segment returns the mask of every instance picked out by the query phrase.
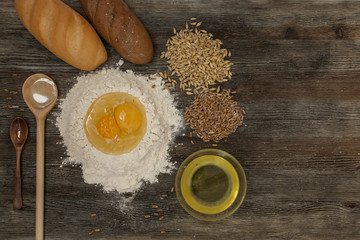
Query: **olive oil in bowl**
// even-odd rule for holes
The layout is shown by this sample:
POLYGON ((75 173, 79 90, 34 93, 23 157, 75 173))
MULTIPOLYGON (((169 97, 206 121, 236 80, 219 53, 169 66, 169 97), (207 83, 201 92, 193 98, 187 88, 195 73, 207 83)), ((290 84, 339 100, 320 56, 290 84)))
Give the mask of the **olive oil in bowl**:
POLYGON ((215 220, 220 219, 229 215, 235 210, 239 207, 245 195, 246 189, 246 179, 240 164, 232 156, 220 150, 212 149, 207 149, 195 153, 185 160, 180 168, 176 178, 176 189, 179 201, 186 211, 198 218, 205 220, 215 220), (229 161, 230 156, 234 159, 229 161), (240 172, 241 177, 238 176, 240 172))

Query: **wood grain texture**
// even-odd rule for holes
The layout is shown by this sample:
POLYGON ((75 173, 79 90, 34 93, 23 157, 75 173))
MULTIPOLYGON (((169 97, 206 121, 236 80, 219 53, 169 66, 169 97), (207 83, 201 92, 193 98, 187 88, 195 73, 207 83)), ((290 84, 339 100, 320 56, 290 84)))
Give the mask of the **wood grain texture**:
MULTIPOLYGON (((45 239, 274 239, 360 239, 360 42, 360 2, 353 0, 295 0, 291 1, 265 0, 206 0, 151 0, 147 1, 127 0, 129 6, 144 24, 154 42, 154 59, 149 65, 137 66, 125 61, 122 69, 131 69, 138 73, 149 74, 164 70, 167 64, 158 58, 165 49, 166 40, 172 35, 172 27, 180 29, 190 17, 197 17, 204 22, 202 27, 224 42, 223 46, 231 51, 233 79, 221 85, 238 91, 234 98, 246 111, 245 124, 227 139, 219 143, 218 147, 234 155, 244 167, 248 180, 248 190, 244 203, 234 215, 222 221, 208 223, 193 218, 182 209, 171 189, 174 185, 175 173, 160 175, 158 183, 141 188, 127 208, 123 208, 123 197, 115 193, 103 193, 100 187, 84 183, 80 166, 60 166, 64 155, 65 147, 56 143, 62 141, 54 122, 60 110, 57 104, 46 120, 45 183, 45 239), (159 205, 158 216, 154 216, 153 203, 159 205), (88 233, 98 227, 101 232, 88 233), (152 215, 148 220, 143 217, 148 214, 152 215), (161 194, 167 194, 168 198, 162 198, 161 194), (165 216, 161 222, 159 216, 165 216)), ((0 154, 0 239, 35 239, 35 195, 36 121, 21 97, 21 88, 25 79, 33 73, 41 72, 50 76, 58 85, 60 99, 65 97, 67 92, 74 84, 74 79, 80 72, 58 59, 37 42, 24 28, 17 16, 12 1, 0 1, 0 33, 0 154), (13 211, 12 204, 16 161, 15 154, 9 136, 9 125, 15 116, 22 116, 29 124, 29 137, 23 151, 22 161, 23 211, 13 211)), ((171 160, 178 167, 185 158, 194 151, 212 146, 194 138, 194 146, 190 142, 188 128, 174 141, 180 144, 170 150, 171 160)), ((190 104, 192 98, 177 90, 174 93, 181 109, 190 104)), ((103 66, 114 66, 121 57, 107 44, 109 59, 103 66)), ((63 0, 68 4, 84 16, 78 0, 63 0)))

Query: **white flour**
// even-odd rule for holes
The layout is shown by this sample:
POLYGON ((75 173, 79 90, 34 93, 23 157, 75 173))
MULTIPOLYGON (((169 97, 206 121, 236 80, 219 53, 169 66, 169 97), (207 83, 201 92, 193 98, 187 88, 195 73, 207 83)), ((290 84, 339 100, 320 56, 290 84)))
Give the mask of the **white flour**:
POLYGON ((85 182, 91 184, 101 184, 105 191, 118 191, 119 193, 134 192, 139 189, 143 181, 151 183, 157 182, 158 173, 169 173, 174 165, 168 161, 168 150, 176 132, 180 130, 182 123, 181 115, 174 105, 173 98, 162 85, 161 79, 151 80, 144 76, 135 75, 131 70, 124 72, 117 69, 103 69, 77 78, 78 81, 60 104, 61 113, 57 120, 57 125, 63 138, 64 143, 67 148, 68 159, 64 163, 81 164, 85 182), (147 131, 143 139, 132 152, 117 156, 104 154, 93 147, 87 140, 83 127, 83 121, 88 109, 93 101, 100 96, 110 92, 126 92, 138 98, 145 107, 147 119, 147 131))

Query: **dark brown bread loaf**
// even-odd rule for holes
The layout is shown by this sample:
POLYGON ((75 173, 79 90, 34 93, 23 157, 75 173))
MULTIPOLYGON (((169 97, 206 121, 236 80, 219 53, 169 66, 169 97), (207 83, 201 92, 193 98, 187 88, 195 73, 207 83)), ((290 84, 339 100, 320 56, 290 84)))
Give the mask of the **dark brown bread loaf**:
POLYGON ((86 14, 99 34, 122 56, 129 61, 136 64, 145 64, 151 61, 153 54, 153 45, 150 37, 144 26, 136 16, 122 0, 80 0, 83 8, 86 14))

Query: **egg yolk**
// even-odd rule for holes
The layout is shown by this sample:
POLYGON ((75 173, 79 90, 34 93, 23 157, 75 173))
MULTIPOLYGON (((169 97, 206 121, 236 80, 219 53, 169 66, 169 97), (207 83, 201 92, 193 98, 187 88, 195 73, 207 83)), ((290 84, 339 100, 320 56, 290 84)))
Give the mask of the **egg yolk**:
POLYGON ((131 152, 142 140, 147 130, 147 122, 145 106, 140 102, 138 98, 127 93, 119 92, 112 92, 101 95, 93 102, 89 108, 84 119, 83 125, 86 136, 90 144, 103 153, 114 155, 118 155, 131 152))
POLYGON ((128 134, 135 132, 141 126, 142 120, 142 116, 140 110, 135 106, 133 104, 125 103, 126 104, 122 104, 115 108, 114 115, 115 115, 115 119, 117 124, 120 129, 121 130, 128 134))
POLYGON ((116 122, 115 118, 113 114, 109 114, 104 116, 97 122, 97 123, 96 127, 99 133, 102 137, 112 139, 116 137, 120 129, 119 128, 116 122))

